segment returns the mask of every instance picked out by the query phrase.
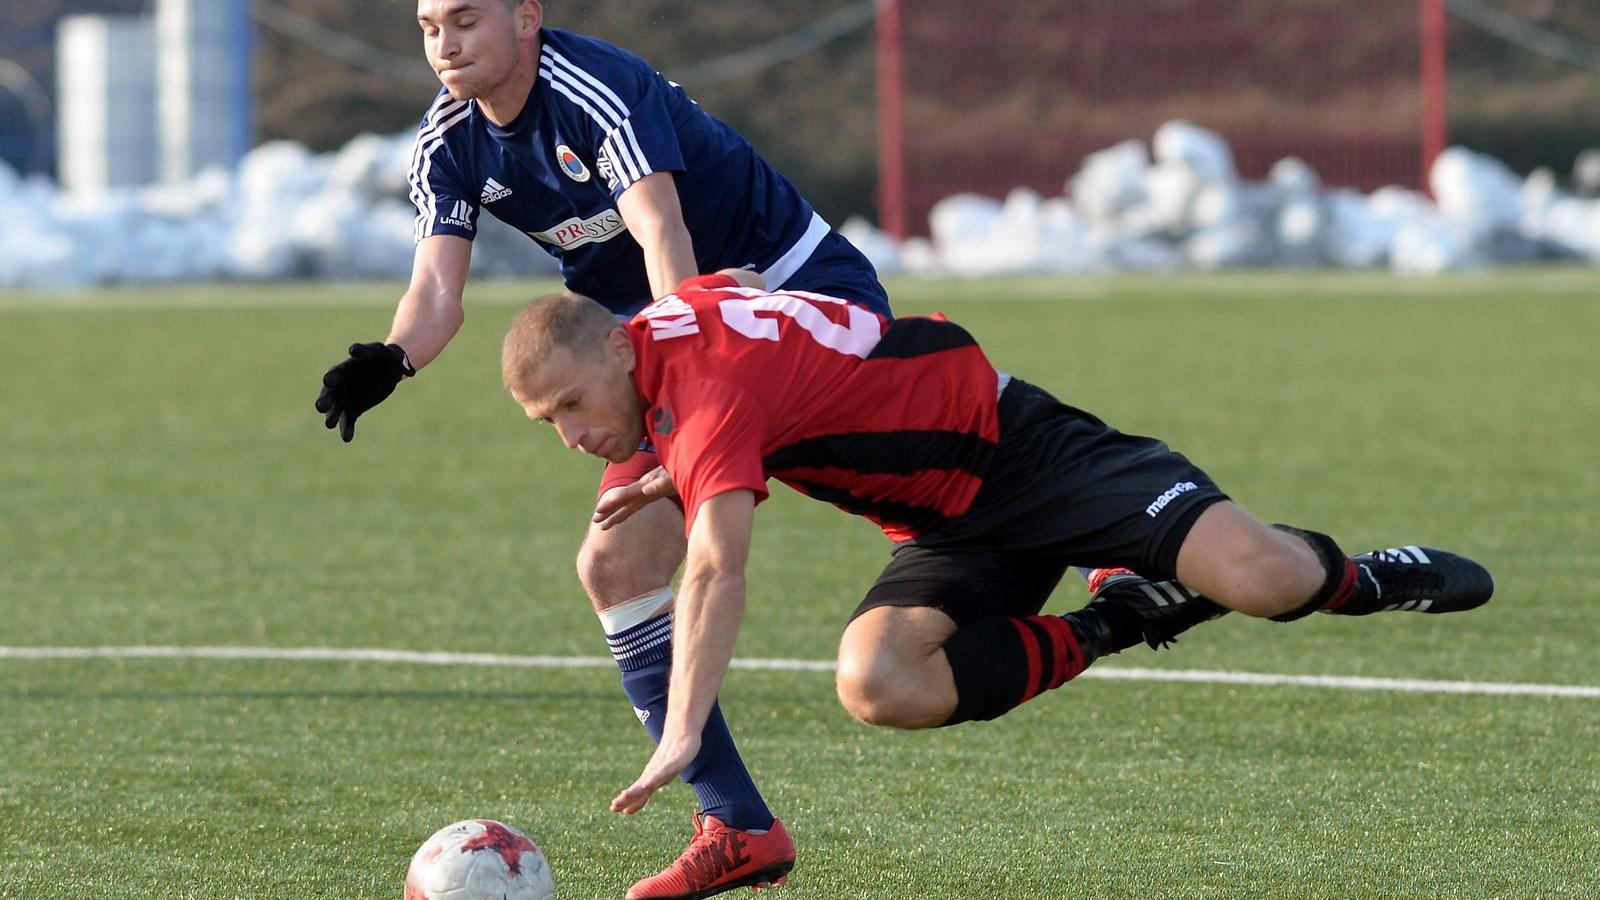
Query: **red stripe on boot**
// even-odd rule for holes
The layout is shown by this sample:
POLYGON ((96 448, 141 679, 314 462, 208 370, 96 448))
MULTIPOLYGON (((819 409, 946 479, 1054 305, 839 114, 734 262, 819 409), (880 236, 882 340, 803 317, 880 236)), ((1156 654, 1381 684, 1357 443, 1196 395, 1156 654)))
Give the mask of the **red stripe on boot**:
POLYGON ((1356 565, 1351 559, 1345 558, 1344 573, 1338 588, 1334 591, 1328 602, 1324 604, 1323 609, 1328 610, 1337 610, 1355 596, 1358 591, 1358 573, 1356 565))
POLYGON ((1049 689, 1055 689, 1075 677, 1084 670, 1083 656, 1075 633, 1068 622, 1063 618, 1058 616, 1042 616, 1035 619, 1042 624, 1050 635, 1055 653, 1055 674, 1049 689))
POLYGON ((1026 655, 1028 671, 1026 683, 1027 687, 1019 703, 1027 702, 1039 693, 1042 688, 1041 681, 1041 649, 1036 636, 1024 620, 1014 618, 1009 619, 1018 630, 1026 655))

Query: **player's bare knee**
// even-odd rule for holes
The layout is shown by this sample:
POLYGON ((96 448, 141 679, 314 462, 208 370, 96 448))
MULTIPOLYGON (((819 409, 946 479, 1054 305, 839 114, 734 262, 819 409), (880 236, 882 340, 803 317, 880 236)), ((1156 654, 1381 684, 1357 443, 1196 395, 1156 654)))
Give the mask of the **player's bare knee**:
POLYGON ((852 717, 863 724, 877 725, 882 711, 872 703, 872 699, 859 683, 847 680, 842 677, 836 680, 836 691, 841 704, 852 717))
POLYGON ((874 724, 871 720, 873 714, 875 682, 872 672, 873 664, 871 660, 860 655, 841 652, 837 662, 835 677, 836 693, 842 705, 854 717, 867 724, 874 724))
POLYGON ((916 709, 891 690, 883 690, 880 684, 840 683, 837 688, 843 707, 856 719, 864 724, 875 726, 907 729, 924 727, 916 709))
POLYGON ((926 727, 923 721, 926 717, 916 702, 915 693, 907 690, 908 674, 886 660, 841 653, 836 674, 836 690, 841 703, 852 716, 865 724, 884 727, 909 728, 926 727))
POLYGON ((598 540, 591 538, 580 547, 576 562, 577 575, 596 609, 601 610, 614 606, 670 583, 674 566, 653 565, 649 559, 642 556, 639 547, 602 539, 598 540))
POLYGON ((603 609, 624 601, 627 597, 619 597, 620 590, 615 576, 614 554, 610 554, 596 540, 585 540, 580 547, 576 561, 576 569, 580 582, 597 609, 603 609))
POLYGON ((684 556, 684 542, 681 536, 682 522, 681 517, 674 521, 642 518, 638 524, 631 520, 622 527, 605 531, 591 529, 579 550, 576 562, 577 576, 597 610, 606 609, 669 584, 684 556))

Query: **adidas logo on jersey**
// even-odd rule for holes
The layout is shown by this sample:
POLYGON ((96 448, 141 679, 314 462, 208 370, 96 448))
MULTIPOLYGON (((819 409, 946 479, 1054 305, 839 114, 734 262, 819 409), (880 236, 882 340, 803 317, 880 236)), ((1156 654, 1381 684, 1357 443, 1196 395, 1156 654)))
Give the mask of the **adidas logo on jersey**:
POLYGON ((480 203, 487 204, 503 199, 511 195, 511 189, 505 187, 492 178, 488 178, 484 185, 480 197, 480 203))

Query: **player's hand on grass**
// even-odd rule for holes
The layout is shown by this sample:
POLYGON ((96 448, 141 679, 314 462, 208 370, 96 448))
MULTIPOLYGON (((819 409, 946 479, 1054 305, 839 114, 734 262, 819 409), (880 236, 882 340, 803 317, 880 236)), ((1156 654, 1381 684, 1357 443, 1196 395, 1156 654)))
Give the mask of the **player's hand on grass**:
POLYGON ((350 345, 348 358, 329 369, 323 377, 323 386, 315 405, 317 411, 325 415, 325 425, 329 430, 338 425, 344 443, 353 440, 356 418, 388 397, 402 378, 417 374, 400 345, 371 342, 350 345))
POLYGON ((678 495, 671 477, 662 466, 658 466, 633 483, 607 492, 597 503, 592 521, 602 530, 607 530, 625 521, 651 502, 678 495))
POLYGON ((663 736, 650 760, 637 780, 618 794, 611 804, 611 811, 630 815, 637 812, 647 804, 655 791, 671 782, 690 764, 699 753, 701 743, 700 734, 674 734, 670 729, 663 736))

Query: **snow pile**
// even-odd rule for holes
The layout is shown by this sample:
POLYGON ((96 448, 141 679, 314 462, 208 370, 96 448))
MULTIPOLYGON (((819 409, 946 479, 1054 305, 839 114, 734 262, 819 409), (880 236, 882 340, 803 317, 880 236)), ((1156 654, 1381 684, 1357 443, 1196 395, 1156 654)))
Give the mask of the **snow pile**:
MULTIPOLYGON (((119 283, 154 283, 212 279, 361 278, 403 278, 409 275, 413 250, 413 212, 406 183, 414 137, 361 135, 333 154, 315 154, 292 142, 271 142, 255 148, 234 172, 211 170, 188 182, 84 196, 61 192, 52 182, 38 177, 23 179, 0 162, 0 287, 73 287, 119 283)), ((527 237, 483 214, 473 260, 475 274, 516 275, 555 272, 555 262, 527 237)))
MULTIPOLYGON (((1429 176, 1432 196, 1393 186, 1368 194, 1323 186, 1316 172, 1297 159, 1283 159, 1259 182, 1240 178, 1228 144, 1219 135, 1180 120, 1160 127, 1150 143, 1131 139, 1090 155, 1054 198, 1019 188, 1002 201, 969 193, 944 199, 930 212, 930 238, 898 242, 857 218, 841 230, 885 272, 960 274, 1208 270, 1256 266, 1388 267, 1400 272, 1425 273, 1536 259, 1600 260, 1600 149, 1580 155, 1572 177, 1577 193, 1566 192, 1548 170, 1520 178, 1496 160, 1455 147, 1440 155, 1429 176)), ((332 154, 315 154, 293 143, 272 142, 254 149, 235 172, 210 171, 186 183, 83 197, 63 193, 47 179, 20 177, 0 162, 0 289, 219 279, 405 278, 411 269, 413 217, 406 180, 414 138, 362 135, 332 154)), ((472 270, 479 275, 503 276, 554 273, 554 261, 525 236, 485 214, 480 217, 472 270)))
MULTIPOLYGON (((1430 273, 1537 259, 1579 259, 1600 262, 1600 199, 1561 192, 1553 175, 1543 170, 1522 180, 1497 160, 1460 148, 1450 148, 1435 161, 1428 184, 1435 199, 1406 188, 1386 187, 1367 195, 1345 188, 1326 189, 1310 166, 1295 158, 1280 160, 1260 183, 1240 179, 1227 143, 1217 134, 1178 120, 1159 128, 1151 144, 1132 139, 1090 155, 1066 182, 1062 196, 1047 198, 1021 187, 1002 201, 969 193, 947 198, 930 211, 928 240, 913 239, 900 246, 862 220, 851 220, 843 230, 882 270, 935 274, 985 275, 998 273, 1210 270, 1256 266, 1382 268, 1409 273, 1430 273)), ((1574 179, 1586 192, 1600 192, 1600 150, 1581 157, 1574 179)))

